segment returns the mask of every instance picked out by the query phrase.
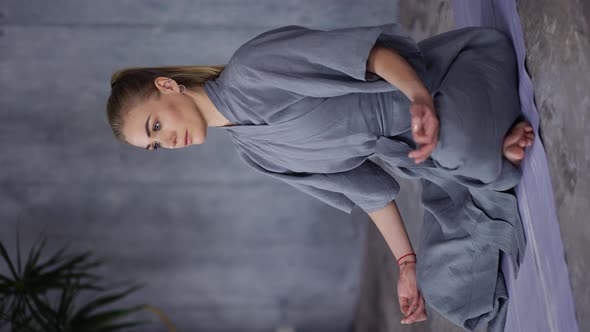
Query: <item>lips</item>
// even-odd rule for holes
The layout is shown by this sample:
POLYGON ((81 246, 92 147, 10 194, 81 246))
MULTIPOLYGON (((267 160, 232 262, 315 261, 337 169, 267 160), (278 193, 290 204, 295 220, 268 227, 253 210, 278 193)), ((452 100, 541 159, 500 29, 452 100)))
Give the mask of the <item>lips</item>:
POLYGON ((185 146, 189 145, 188 144, 188 131, 186 131, 185 134, 185 146))

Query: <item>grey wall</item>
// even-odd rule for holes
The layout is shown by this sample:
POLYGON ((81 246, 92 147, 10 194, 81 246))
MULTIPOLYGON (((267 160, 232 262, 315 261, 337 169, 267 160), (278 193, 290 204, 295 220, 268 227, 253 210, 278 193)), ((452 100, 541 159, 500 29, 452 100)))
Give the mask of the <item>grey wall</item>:
MULTIPOLYGON (((113 280, 142 280, 148 285, 121 304, 147 302, 164 310, 180 331, 271 331, 282 324, 292 324, 300 331, 347 331, 352 325, 359 288, 367 216, 358 208, 349 216, 287 185, 249 170, 234 151, 228 135, 211 128, 205 144, 176 151, 150 151, 117 144, 105 120, 105 104, 110 90, 110 74, 121 67, 140 66, 225 64, 231 55, 243 42, 266 30, 293 23, 323 29, 390 22, 396 18, 396 1, 383 0, 221 1, 28 1, 3 0, 0 4, 0 192, 0 239, 13 252, 16 225, 20 225, 25 251, 45 226, 49 250, 68 244, 75 251, 91 249, 109 261, 100 271, 113 280)), ((142 331, 165 331, 162 323, 142 331)), ((149 312, 138 318, 152 318, 149 312)))

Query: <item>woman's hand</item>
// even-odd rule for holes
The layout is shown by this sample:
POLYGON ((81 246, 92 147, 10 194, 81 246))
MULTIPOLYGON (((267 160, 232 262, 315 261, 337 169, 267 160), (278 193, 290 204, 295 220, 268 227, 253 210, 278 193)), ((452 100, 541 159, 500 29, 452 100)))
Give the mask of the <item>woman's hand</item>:
POLYGON ((398 281, 397 289, 400 307, 401 311, 406 317, 400 321, 403 324, 410 324, 414 322, 427 320, 427 315, 424 300, 421 293, 417 287, 416 278, 416 268, 415 262, 411 264, 403 265, 400 268, 400 275, 398 281))
POLYGON ((412 105, 410 109, 411 117, 412 132, 414 141, 419 145, 419 148, 410 152, 408 156, 415 159, 416 164, 420 163, 428 158, 435 148, 438 141, 439 125, 439 121, 434 109, 434 104, 431 96, 428 94, 423 97, 413 99, 412 105))

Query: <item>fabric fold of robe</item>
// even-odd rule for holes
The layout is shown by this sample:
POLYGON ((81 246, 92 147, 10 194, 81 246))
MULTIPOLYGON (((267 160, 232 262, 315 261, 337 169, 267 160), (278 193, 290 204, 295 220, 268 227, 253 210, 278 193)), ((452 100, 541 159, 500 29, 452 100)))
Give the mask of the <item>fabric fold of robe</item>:
POLYGON ((467 330, 473 330, 485 325, 497 330, 504 326, 508 296, 503 276, 499 268, 500 250, 508 255, 516 272, 524 254, 525 240, 513 188, 520 181, 521 171, 502 156, 502 142, 512 125, 521 118, 514 50, 510 41, 502 32, 487 28, 466 28, 431 37, 416 44, 396 23, 323 31, 292 25, 264 32, 243 44, 234 54, 219 77, 204 84, 205 91, 220 112, 235 125, 215 128, 228 131, 241 158, 254 170, 282 181, 348 214, 355 205, 367 212, 378 210, 396 197, 400 188, 394 178, 368 158, 376 154, 390 170, 403 177, 420 179, 423 189, 421 198, 425 208, 424 222, 418 247, 417 282, 428 304, 449 320, 467 330), (406 155, 417 146, 411 135, 410 101, 398 88, 365 69, 371 48, 377 44, 392 48, 405 58, 421 78, 432 95, 440 122, 439 143, 429 159, 419 165, 406 155))

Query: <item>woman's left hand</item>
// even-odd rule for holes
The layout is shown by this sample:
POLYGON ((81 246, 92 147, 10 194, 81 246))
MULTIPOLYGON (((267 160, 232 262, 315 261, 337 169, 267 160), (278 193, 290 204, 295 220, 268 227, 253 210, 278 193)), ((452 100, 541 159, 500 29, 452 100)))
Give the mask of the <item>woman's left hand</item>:
POLYGON ((434 150, 438 141, 439 125, 439 121, 434 108, 434 104, 431 96, 429 94, 428 96, 414 99, 414 100, 410 109, 411 117, 412 132, 414 141, 419 144, 419 148, 410 152, 408 156, 415 159, 416 164, 420 163, 427 159, 434 150))
POLYGON ((416 322, 423 321, 427 319, 426 309, 424 299, 420 291, 417 286, 416 277, 416 268, 415 263, 401 267, 397 288, 400 310, 405 317, 401 321, 402 324, 410 324, 416 322))

